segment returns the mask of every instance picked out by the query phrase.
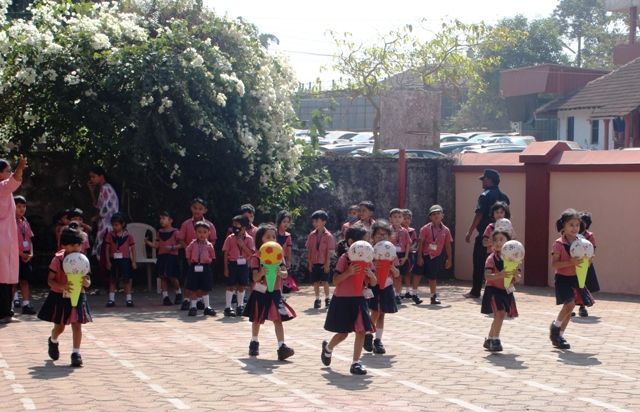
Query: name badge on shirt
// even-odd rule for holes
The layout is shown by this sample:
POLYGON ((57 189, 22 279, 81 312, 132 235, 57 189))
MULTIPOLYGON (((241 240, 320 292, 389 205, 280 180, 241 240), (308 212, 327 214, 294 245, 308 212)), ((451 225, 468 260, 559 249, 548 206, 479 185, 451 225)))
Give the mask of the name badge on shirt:
POLYGON ((430 243, 429 246, 429 250, 433 251, 437 251, 438 247, 437 243, 430 243))
POLYGON ((30 248, 30 244, 29 241, 25 240, 22 243, 22 245, 24 249, 24 250, 28 250, 30 248))
POLYGON ((204 272, 204 266, 202 265, 195 265, 194 268, 194 272, 199 273, 204 272))
POLYGON ((117 252, 119 253, 114 253, 113 256, 114 259, 123 259, 123 253, 121 253, 117 252))
POLYGON ((246 265, 247 263, 247 262, 246 258, 242 257, 239 257, 236 261, 237 265, 246 265))
POLYGON ((396 248, 396 252, 398 253, 402 253, 403 251, 401 246, 397 245, 396 248))
POLYGON ((267 289, 267 286, 261 283, 255 283, 253 290, 260 293, 266 293, 267 289))

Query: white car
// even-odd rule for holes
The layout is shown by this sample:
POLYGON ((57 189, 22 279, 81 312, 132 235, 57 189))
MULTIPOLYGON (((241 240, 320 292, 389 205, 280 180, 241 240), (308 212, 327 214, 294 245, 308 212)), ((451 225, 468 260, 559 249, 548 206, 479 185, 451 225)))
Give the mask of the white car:
POLYGON ((319 138, 319 145, 326 145, 342 143, 346 143, 350 141, 350 139, 358 134, 357 132, 340 130, 336 130, 332 131, 328 131, 326 135, 319 138))

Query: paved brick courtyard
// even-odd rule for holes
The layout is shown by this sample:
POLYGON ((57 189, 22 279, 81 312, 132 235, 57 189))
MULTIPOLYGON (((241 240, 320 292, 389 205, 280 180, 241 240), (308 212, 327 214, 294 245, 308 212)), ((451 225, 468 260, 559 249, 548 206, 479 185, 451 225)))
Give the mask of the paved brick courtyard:
MULTIPOLYGON (((236 318, 187 318, 186 313, 160 306, 157 295, 138 295, 136 309, 120 307, 106 312, 103 296, 90 297, 95 321, 86 326, 82 351, 85 366, 79 370, 68 367, 71 345, 70 330, 61 336, 61 359, 55 363, 47 359, 46 340, 51 326, 32 317, 18 316, 22 321, 0 328, 0 388, 1 410, 125 411, 130 410, 232 410, 243 411, 366 410, 437 411, 499 411, 640 410, 640 298, 601 294, 588 319, 574 319, 565 336, 572 346, 571 351, 555 351, 548 339, 548 325, 556 313, 552 289, 520 287, 517 296, 520 317, 503 325, 504 353, 490 354, 481 347, 491 321, 479 313, 479 303, 461 298, 468 286, 460 284, 442 287, 442 307, 405 305, 398 314, 388 317, 385 333, 386 356, 364 354, 363 361, 370 373, 364 377, 349 375, 353 337, 337 348, 330 369, 320 363, 320 342, 331 335, 322 329, 326 310, 313 310, 311 290, 307 287, 287 300, 297 310, 298 318, 285 324, 287 343, 297 351, 289 363, 276 361, 276 343, 272 325, 267 322, 261 332, 261 357, 253 359, 247 356, 250 322, 236 318)), ((216 310, 221 309, 222 295, 216 294, 213 300, 216 310)))

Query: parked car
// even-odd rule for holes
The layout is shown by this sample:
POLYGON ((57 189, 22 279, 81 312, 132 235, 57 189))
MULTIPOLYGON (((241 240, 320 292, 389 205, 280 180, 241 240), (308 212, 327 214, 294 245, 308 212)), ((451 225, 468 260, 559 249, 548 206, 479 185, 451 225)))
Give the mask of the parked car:
POLYGON ((486 143, 493 143, 510 144, 526 146, 534 142, 535 142, 535 137, 531 136, 499 136, 501 137, 487 139, 486 143))
POLYGON ((333 130, 335 131, 330 131, 324 136, 318 139, 321 146, 326 145, 341 143, 347 143, 350 139, 358 134, 357 132, 349 131, 333 130))
POLYGON ((349 138, 349 141, 353 143, 373 143, 374 141, 373 136, 373 132, 361 132, 349 138))
POLYGON ((441 143, 440 146, 439 151, 447 155, 461 152, 465 148, 474 145, 474 143, 464 142, 449 142, 445 143, 441 143))
POLYGON ((332 144, 320 146, 321 153, 328 155, 347 155, 355 150, 364 148, 369 147, 373 147, 373 145, 369 143, 353 143, 349 142, 345 143, 332 144))
MULTIPOLYGON (((440 152, 434 150, 420 149, 406 149, 405 154, 406 158, 432 158, 445 157, 446 155, 440 152)), ((373 155, 373 146, 368 147, 355 150, 351 153, 354 157, 364 157, 373 155)), ((381 151, 380 155, 395 158, 399 158, 399 149, 387 149, 381 151)))
POLYGON ((463 136, 455 135, 441 135, 440 138, 440 143, 457 142, 466 142, 467 140, 468 139, 463 136))
POLYGON ((462 153, 518 153, 522 152, 526 149, 526 145, 505 144, 495 143, 486 144, 470 146, 463 149, 462 153))

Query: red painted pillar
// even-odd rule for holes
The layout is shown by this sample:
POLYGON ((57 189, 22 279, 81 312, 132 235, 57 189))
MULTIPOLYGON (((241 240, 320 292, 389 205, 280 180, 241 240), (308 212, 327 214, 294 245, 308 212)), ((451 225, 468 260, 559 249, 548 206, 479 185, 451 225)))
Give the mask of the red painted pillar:
POLYGON ((609 133, 610 123, 610 119, 604 119, 604 150, 609 150, 609 133))
POLYGON ((406 154, 405 149, 399 149, 398 174, 398 208, 405 208, 405 202, 406 180, 406 154))

